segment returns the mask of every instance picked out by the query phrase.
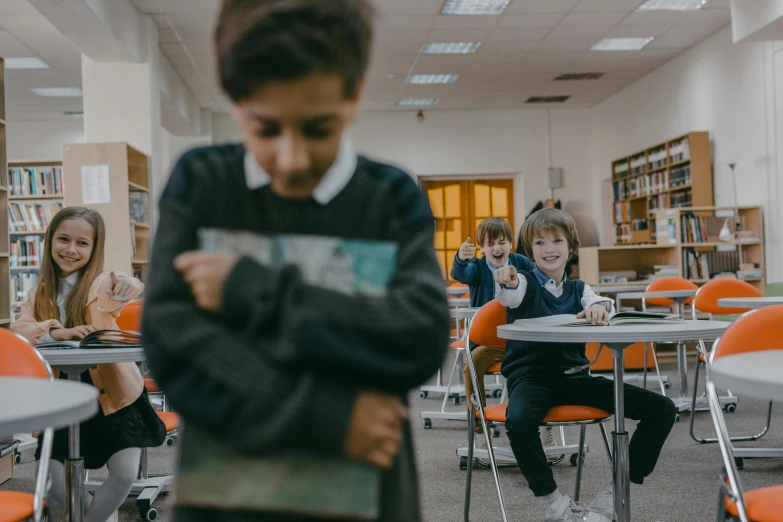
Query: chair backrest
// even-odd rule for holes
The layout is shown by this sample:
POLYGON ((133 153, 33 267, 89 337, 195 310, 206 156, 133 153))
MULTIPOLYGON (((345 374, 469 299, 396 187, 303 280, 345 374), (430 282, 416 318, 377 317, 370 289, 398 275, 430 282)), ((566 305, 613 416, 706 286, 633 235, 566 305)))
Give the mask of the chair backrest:
MULTIPOLYGON (((654 280, 647 287, 646 292, 652 292, 686 290, 698 290, 698 286, 692 282, 680 277, 670 276, 654 280)), ((647 298, 645 303, 660 306, 672 307, 675 303, 671 300, 666 298, 647 298)), ((693 302, 693 297, 685 301, 685 305, 693 302)))
POLYGON ((781 324, 783 324, 783 305, 774 305, 749 312, 741 317, 729 327, 715 343, 712 350, 712 358, 747 352, 783 349, 783 337, 781 333, 781 324))
POLYGON ((122 330, 141 332, 141 326, 143 306, 143 300, 137 300, 130 303, 123 308, 117 320, 118 327, 122 330))
POLYGON ((463 283, 456 282, 452 284, 451 283, 450 287, 455 288, 462 288, 467 289, 468 287, 468 285, 463 283))
POLYGON ((507 324, 507 309, 495 298, 480 308, 473 317, 470 324, 469 335, 470 342, 483 346, 495 348, 506 348, 506 340, 498 337, 496 327, 507 324))
POLYGON ((9 330, 0 328, 0 376, 7 377, 25 377, 51 379, 53 375, 49 366, 40 354, 26 339, 13 333, 9 330))
POLYGON ((694 299, 694 309, 706 313, 719 315, 742 314, 750 310, 747 308, 726 308, 719 306, 718 300, 724 298, 764 297, 762 292, 747 282, 737 279, 720 278, 711 280, 699 289, 694 299))

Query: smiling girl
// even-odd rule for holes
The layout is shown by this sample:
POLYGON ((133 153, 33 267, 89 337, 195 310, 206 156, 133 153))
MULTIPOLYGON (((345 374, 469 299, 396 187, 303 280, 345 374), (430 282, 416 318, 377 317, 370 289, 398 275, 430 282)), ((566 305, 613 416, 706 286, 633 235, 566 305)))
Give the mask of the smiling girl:
MULTIPOLYGON (((142 291, 143 283, 119 273, 103 271, 105 227, 99 212, 81 207, 68 207, 57 213, 48 227, 44 242, 45 248, 41 259, 40 284, 29 296, 10 329, 32 342, 79 340, 94 330, 118 329, 116 319, 125 305, 142 291)), ((110 476, 96 492, 89 509, 85 498, 85 522, 105 522, 126 498, 137 474, 141 448, 161 445, 165 437, 165 427, 150 405, 140 372, 133 362, 96 365, 82 373, 79 379, 98 388, 100 408, 95 416, 80 425, 81 450, 87 469, 97 469, 107 465, 110 476)), ((68 430, 62 429, 55 432, 50 468, 52 477, 51 498, 65 504, 65 473, 63 463, 68 456, 68 430)), ((36 458, 40 458, 40 438, 36 458)))

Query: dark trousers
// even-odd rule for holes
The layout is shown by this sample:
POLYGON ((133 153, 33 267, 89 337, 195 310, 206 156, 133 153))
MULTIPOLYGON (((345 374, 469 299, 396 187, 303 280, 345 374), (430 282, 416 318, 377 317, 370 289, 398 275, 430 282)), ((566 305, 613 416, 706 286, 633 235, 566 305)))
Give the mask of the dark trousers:
MULTIPOLYGON (((509 383, 509 397, 506 427, 513 452, 521 470, 535 496, 544 496, 553 493, 557 488, 551 469, 548 465, 538 430, 540 425, 550 408, 559 405, 582 405, 598 408, 614 414, 613 381, 602 377, 590 376, 587 372, 574 375, 566 375, 561 371, 542 373, 531 373, 514 378, 509 383)), ((625 417, 640 421, 629 445, 630 481, 639 484, 653 471, 665 441, 674 423, 676 408, 670 399, 662 395, 624 383, 625 417)))

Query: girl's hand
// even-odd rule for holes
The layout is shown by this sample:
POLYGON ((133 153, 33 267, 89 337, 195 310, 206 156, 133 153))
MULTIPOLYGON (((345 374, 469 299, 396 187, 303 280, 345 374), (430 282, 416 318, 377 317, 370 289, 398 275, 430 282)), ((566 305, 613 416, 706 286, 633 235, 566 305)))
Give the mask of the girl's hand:
POLYGON ((72 328, 59 328, 50 330, 49 335, 56 341, 79 340, 83 339, 87 335, 97 330, 93 325, 83 325, 72 328))
POLYGON ((239 258, 233 253, 224 251, 214 252, 199 250, 186 252, 177 256, 174 261, 174 265, 190 288, 198 307, 207 311, 217 312, 222 305, 223 289, 224 284, 239 258))
POLYGON ((122 276, 116 276, 114 272, 111 272, 111 291, 108 296, 113 300, 122 302, 123 301, 127 301, 130 297, 133 291, 133 287, 126 277, 122 276))
POLYGON ((596 303, 579 313, 575 318, 587 318, 592 325, 597 325, 609 320, 609 315, 605 306, 599 303, 596 303))

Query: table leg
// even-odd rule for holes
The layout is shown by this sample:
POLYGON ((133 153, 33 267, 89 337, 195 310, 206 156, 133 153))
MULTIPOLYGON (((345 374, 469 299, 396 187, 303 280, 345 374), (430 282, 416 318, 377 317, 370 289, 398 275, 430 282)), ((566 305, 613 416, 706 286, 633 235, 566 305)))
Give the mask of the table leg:
MULTIPOLYGON (((65 463, 66 485, 66 518, 67 522, 83 522, 84 471, 84 461, 80 454, 80 424, 72 424, 69 428, 69 457, 65 463)), ((75 372, 67 375, 69 380, 80 381, 80 373, 75 372)))
POLYGON ((629 438, 628 433, 625 429, 624 408, 624 387, 623 383, 624 373, 624 353, 625 345, 609 345, 613 352, 614 366, 613 372, 614 382, 614 392, 615 410, 614 419, 615 429, 613 433, 613 448, 614 464, 613 475, 614 481, 614 508, 617 518, 617 522, 630 522, 630 495, 629 462, 628 456, 629 438))
MULTIPOLYGON (((685 398, 689 402, 687 374, 687 361, 686 346, 684 342, 680 341, 677 346, 678 373, 679 375, 679 398, 685 398)), ((678 316, 682 319, 684 315, 684 302, 681 300, 677 300, 676 303, 678 316)))

